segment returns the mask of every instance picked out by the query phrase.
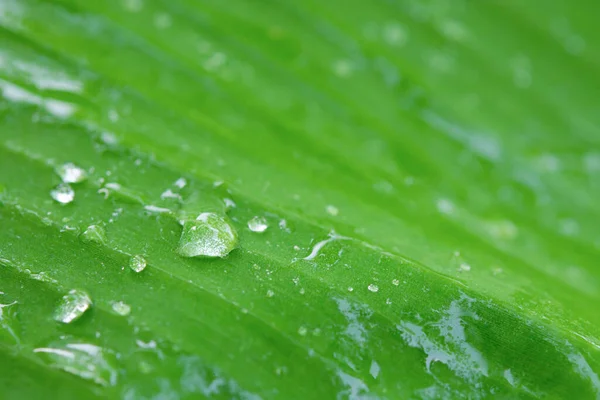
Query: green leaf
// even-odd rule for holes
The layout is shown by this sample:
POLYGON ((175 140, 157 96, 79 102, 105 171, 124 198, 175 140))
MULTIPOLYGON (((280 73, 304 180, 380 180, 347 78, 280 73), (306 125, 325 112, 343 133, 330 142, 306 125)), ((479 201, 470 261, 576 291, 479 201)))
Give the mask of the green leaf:
POLYGON ((0 372, 2 398, 280 398, 284 399, 373 398, 600 398, 600 291, 597 199, 600 195, 600 115, 598 108, 600 53, 596 2, 375 1, 172 1, 2 0, 0 8, 0 372))

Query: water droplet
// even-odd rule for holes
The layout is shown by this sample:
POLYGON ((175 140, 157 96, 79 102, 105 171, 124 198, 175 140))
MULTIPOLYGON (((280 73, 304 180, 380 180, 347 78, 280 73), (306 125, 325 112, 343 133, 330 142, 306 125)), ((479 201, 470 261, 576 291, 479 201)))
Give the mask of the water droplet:
POLYGON ((458 267, 459 272, 469 272, 471 270, 471 266, 469 264, 462 262, 464 263, 460 263, 459 268, 458 267))
POLYGON ((223 201, 225 205, 225 209, 228 210, 235 208, 236 206, 235 202, 232 199, 228 198, 224 198, 223 201))
POLYGON ((172 19, 170 15, 165 13, 159 13, 155 15, 154 20, 154 25, 159 29, 165 29, 170 27, 172 23, 172 19))
POLYGON ((402 46, 407 42, 408 38, 408 33, 403 26, 396 22, 390 22, 385 25, 382 30, 382 36, 384 41, 388 44, 392 46, 402 46))
POLYGON ((274 291, 269 289, 266 294, 268 298, 269 297, 270 298, 274 296, 275 295, 274 291))
POLYGON ((54 189, 50 193, 52 198, 56 201, 62 204, 68 204, 74 200, 75 193, 69 184, 61 183, 54 189))
POLYGON ((437 201, 437 208, 439 212, 444 214, 449 215, 453 213, 455 209, 454 205, 450 200, 442 198, 437 201))
POLYGON ((86 229, 81 235, 82 240, 87 242, 106 243, 106 236, 105 229, 100 225, 89 225, 86 229))
POLYGON ((248 221, 248 227, 251 231, 256 232, 264 232, 268 228, 268 224, 266 219, 263 217, 256 216, 254 217, 248 221))
POLYGON ((393 285, 398 286, 400 282, 398 279, 393 279, 392 282, 393 285))
POLYGON ((236 247, 238 238, 235 230, 226 219, 214 213, 203 213, 198 216, 196 220, 189 221, 184 221, 183 231, 177 251, 181 256, 188 257, 204 256, 205 257, 225 257, 236 247))
POLYGON ((118 315, 125 316, 129 315, 131 311, 131 307, 127 304, 121 301, 117 302, 112 303, 112 308, 114 312, 118 314, 118 315))
POLYGON ((87 293, 81 290, 73 289, 67 294, 63 296, 55 312, 54 317, 56 321, 68 324, 78 319, 91 307, 92 303, 91 299, 87 293))
POLYGON ((355 67, 350 60, 341 59, 336 61, 332 65, 332 69, 336 75, 342 78, 348 78, 353 74, 355 67))
POLYGON ((338 208, 332 205, 327 205, 326 208, 326 212, 331 215, 333 216, 337 216, 339 213, 339 212, 338 208))
POLYGON ((84 379, 92 381, 103 386, 114 386, 117 381, 117 377, 116 358, 113 353, 93 344, 74 342, 72 339, 66 338, 58 342, 51 343, 46 347, 37 348, 33 350, 36 353, 44 355, 44 359, 51 367, 62 370, 84 379))
POLYGON ((368 290, 372 292, 374 292, 374 293, 379 291, 379 287, 378 286, 374 284, 370 284, 368 287, 368 290))
POLYGON ((87 178, 87 174, 85 170, 79 167, 72 163, 66 163, 56 168, 56 172, 61 178, 64 183, 78 183, 83 181, 87 178))
POLYGON ((143 207, 147 211, 154 213, 171 213, 171 210, 167 208, 157 206, 153 205, 147 205, 143 207))
POLYGON ((389 305, 393 304, 392 303, 391 299, 389 298, 386 299, 386 304, 389 305))
POLYGON ((376 361, 374 360, 372 360, 372 361, 369 372, 374 379, 378 379, 377 378, 380 372, 380 367, 376 361))
POLYGON ((346 289, 350 292, 353 292, 354 288, 353 290, 353 287, 349 287, 346 289))
POLYGON ((179 188, 181 189, 185 187, 187 185, 187 181, 185 178, 181 177, 175 181, 174 185, 179 188))
POLYGON ((131 257, 129 262, 129 266, 133 271, 137 273, 141 272, 146 268, 147 264, 147 262, 145 258, 141 255, 135 255, 131 257))
POLYGON ((299 335, 304 336, 307 334, 307 328, 303 326, 301 326, 300 328, 299 326, 298 333, 299 335))

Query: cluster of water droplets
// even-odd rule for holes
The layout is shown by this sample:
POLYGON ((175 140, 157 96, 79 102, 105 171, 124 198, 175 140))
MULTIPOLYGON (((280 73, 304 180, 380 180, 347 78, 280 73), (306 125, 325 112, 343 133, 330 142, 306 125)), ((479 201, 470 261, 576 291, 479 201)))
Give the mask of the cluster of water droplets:
POLYGON ((72 163, 66 163, 57 167, 55 170, 63 182, 56 186, 50 193, 52 198, 59 203, 64 204, 69 204, 75 199, 75 192, 70 184, 75 184, 80 183, 86 180, 88 175, 86 171, 72 163))

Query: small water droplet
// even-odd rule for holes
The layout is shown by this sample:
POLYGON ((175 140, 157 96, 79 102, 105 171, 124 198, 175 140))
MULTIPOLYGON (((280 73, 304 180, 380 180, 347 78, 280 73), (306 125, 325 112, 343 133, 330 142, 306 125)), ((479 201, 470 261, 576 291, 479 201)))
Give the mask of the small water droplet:
POLYGON ((56 201, 62 204, 67 204, 73 201, 75 196, 75 193, 69 184, 65 183, 61 183, 54 189, 50 193, 52 198, 56 201))
POLYGON ((338 208, 333 205, 327 205, 326 208, 326 212, 331 215, 333 216, 337 216, 339 213, 339 212, 338 208))
POLYGON ((303 326, 301 326, 300 328, 299 326, 298 333, 299 335, 304 336, 307 334, 307 328, 303 326))
POLYGON ((269 297, 270 298, 274 296, 275 295, 274 291, 269 289, 266 294, 268 298, 269 297))
POLYGON ((82 240, 87 242, 106 243, 106 236, 105 229, 100 225, 89 225, 86 229, 81 235, 82 240))
POLYGON ((266 218, 257 216, 254 217, 248 221, 248 227, 251 231, 260 233, 266 231, 267 227, 268 229, 268 224, 266 218))
POLYGON ((377 378, 380 372, 380 367, 378 363, 374 360, 372 360, 372 361, 369 372, 374 379, 378 379, 377 378))
POLYGON ((386 299, 386 304, 389 305, 393 304, 392 303, 391 299, 389 298, 386 299))
POLYGON ((224 198, 223 201, 225 205, 225 209, 228 210, 235 208, 236 206, 235 202, 232 199, 228 198, 224 198))
POLYGON ((398 286, 400 282, 398 279, 393 279, 392 282, 393 285, 398 286))
POLYGON ((135 255, 131 257, 129 262, 129 266, 133 271, 137 273, 141 272, 146 268, 147 264, 147 262, 145 258, 141 255, 135 255))
POLYGON ((181 189, 185 187, 187 185, 187 181, 185 178, 181 177, 175 181, 174 185, 179 188, 181 189))
POLYGON ((455 210, 455 206, 454 205, 450 200, 443 198, 442 199, 438 199, 437 204, 437 208, 440 213, 448 215, 452 214, 455 210))
POLYGON ((116 357, 112 352, 105 350, 98 346, 86 343, 78 343, 69 338, 64 338, 59 341, 50 344, 46 347, 37 348, 33 350, 36 353, 44 355, 44 359, 51 367, 62 370, 84 379, 92 381, 103 386, 114 386, 117 382, 117 378, 116 357))
POLYGON ((81 290, 73 289, 67 294, 63 296, 55 312, 54 317, 56 321, 68 324, 78 319, 91 307, 92 303, 91 299, 87 293, 81 290))
POLYGON ((177 251, 181 256, 188 257, 194 257, 198 256, 209 257, 225 257, 236 247, 238 238, 235 230, 226 219, 214 213, 202 213, 194 220, 184 221, 183 230, 177 251))
POLYGON ((87 178, 87 174, 85 170, 79 167, 72 163, 66 163, 56 168, 56 172, 64 183, 78 183, 83 181, 87 178))
POLYGON ((460 273, 461 272, 469 272, 471 270, 471 266, 468 264, 463 262, 463 263, 460 264, 458 269, 460 273))
POLYGON ((299 291, 300 294, 303 295, 305 294, 305 289, 303 288, 302 287, 299 291))
POLYGON ((379 287, 378 286, 374 284, 370 284, 368 287, 368 290, 372 292, 374 292, 374 293, 379 291, 379 287))
POLYGON ((353 292, 354 288, 353 287, 349 287, 346 289, 350 292, 353 292))
POLYGON ((125 316, 129 315, 131 311, 131 307, 127 304, 121 301, 117 302, 112 303, 112 308, 114 312, 118 314, 118 315, 125 316))

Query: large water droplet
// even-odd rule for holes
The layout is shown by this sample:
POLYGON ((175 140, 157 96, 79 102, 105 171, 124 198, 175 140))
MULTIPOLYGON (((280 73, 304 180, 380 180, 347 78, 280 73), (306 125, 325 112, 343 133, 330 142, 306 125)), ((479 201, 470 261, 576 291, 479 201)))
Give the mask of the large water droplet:
POLYGON ((86 229, 81 235, 82 240, 87 242, 106 243, 106 236, 105 229, 100 225, 89 225, 86 229))
POLYGON ((268 228, 268 224, 267 219, 263 217, 256 216, 254 217, 248 221, 248 227, 251 231, 256 232, 264 232, 268 228))
POLYGON ((78 319, 91 307, 92 303, 91 299, 87 293, 80 290, 74 289, 64 296, 63 296, 54 314, 54 319, 59 322, 66 323, 70 323, 78 319))
POLYGON ((74 342, 72 339, 66 338, 58 342, 51 343, 47 347, 43 347, 34 349, 34 353, 41 353, 46 362, 52 367, 62 370, 77 376, 104 386, 114 386, 117 381, 117 377, 116 358, 113 353, 93 344, 74 342))
POLYGON ((141 255, 135 255, 130 258, 129 264, 130 268, 135 272, 138 273, 142 271, 146 268, 147 262, 145 258, 141 255))
POLYGON ((379 291, 379 287, 378 286, 374 284, 370 284, 368 287, 368 290, 372 292, 377 292, 379 291))
POLYGON ((118 315, 125 316, 129 315, 131 311, 131 307, 127 304, 121 301, 117 302, 112 303, 112 308, 114 312, 118 314, 118 315))
POLYGON ((183 230, 177 251, 181 255, 185 257, 194 257, 198 256, 211 257, 224 257, 237 247, 237 233, 227 220, 220 216, 214 213, 202 213, 194 220, 184 221, 183 230))
POLYGON ((52 198, 56 201, 62 204, 68 204, 74 200, 75 193, 69 184, 65 183, 61 183, 54 189, 50 193, 52 198))
POLYGON ((57 167, 56 170, 57 173, 61 178, 64 183, 78 183, 83 181, 87 178, 87 174, 85 170, 79 167, 72 163, 66 163, 57 167))

